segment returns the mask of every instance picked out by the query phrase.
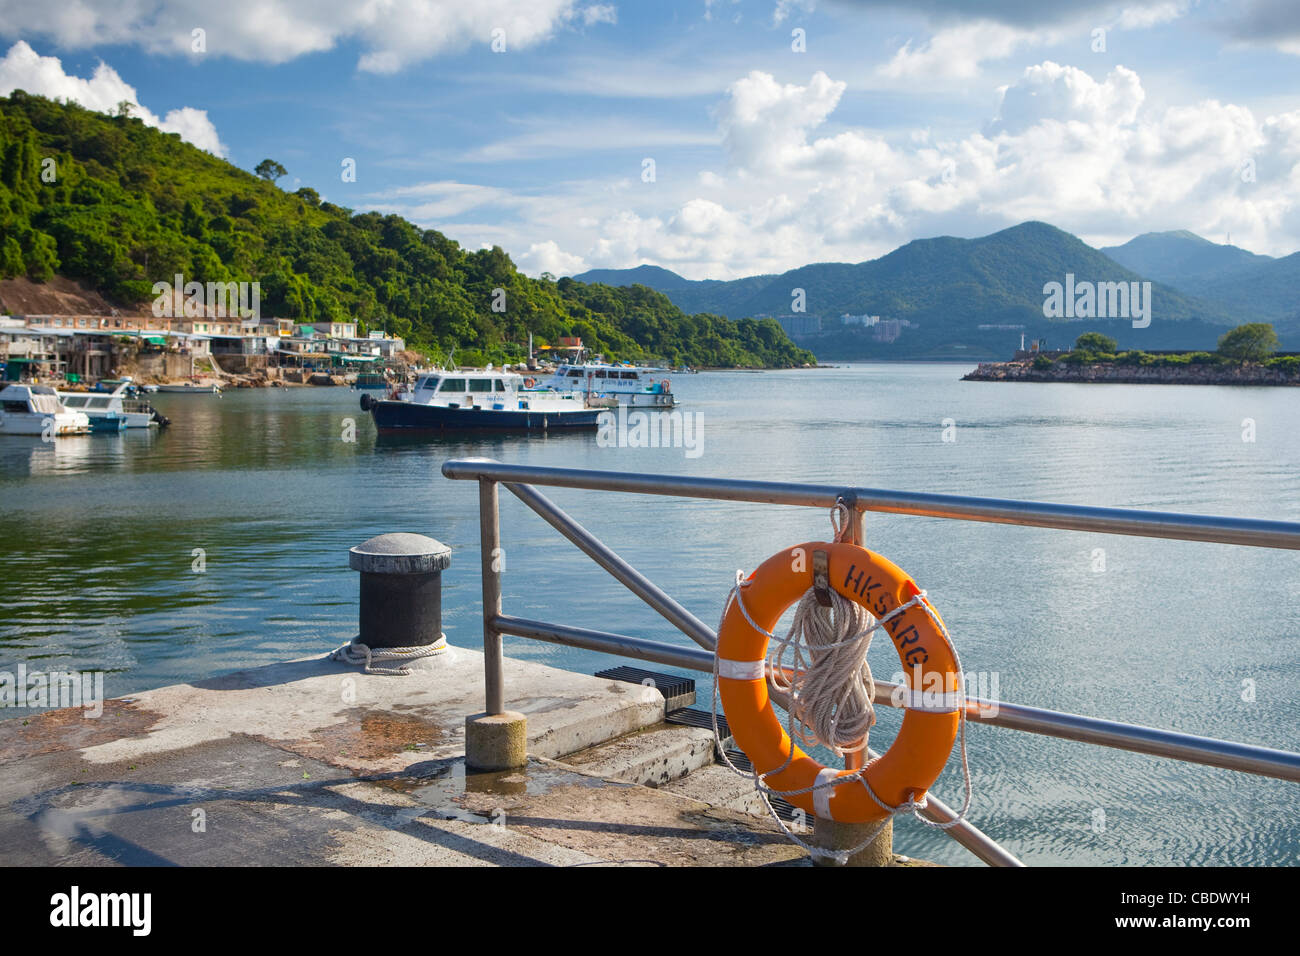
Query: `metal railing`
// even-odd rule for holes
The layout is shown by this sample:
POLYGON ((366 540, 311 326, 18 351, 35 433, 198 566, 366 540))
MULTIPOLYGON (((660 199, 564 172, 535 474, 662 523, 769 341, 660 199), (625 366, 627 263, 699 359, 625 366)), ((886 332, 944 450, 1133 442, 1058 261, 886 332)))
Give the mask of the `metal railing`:
MULTIPOLYGON (((446 478, 479 481, 486 700, 488 713, 503 713, 502 635, 519 636, 713 674, 716 633, 543 495, 532 485, 827 508, 842 502, 852 510, 847 539, 861 544, 863 516, 868 511, 1082 531, 1300 550, 1300 524, 1242 518, 1105 508, 852 487, 630 473, 508 464, 489 459, 449 459, 441 469, 446 478), (700 647, 692 648, 618 634, 508 616, 501 613, 499 483, 700 647)), ((969 721, 1296 782, 1300 782, 1300 754, 974 697, 967 699, 966 717, 969 721)), ((987 864, 1022 866, 1014 856, 965 820, 944 831, 987 864)), ((957 815, 932 794, 925 815, 935 822, 951 822, 957 815)), ((876 680, 875 704, 899 707, 895 684, 876 680)))

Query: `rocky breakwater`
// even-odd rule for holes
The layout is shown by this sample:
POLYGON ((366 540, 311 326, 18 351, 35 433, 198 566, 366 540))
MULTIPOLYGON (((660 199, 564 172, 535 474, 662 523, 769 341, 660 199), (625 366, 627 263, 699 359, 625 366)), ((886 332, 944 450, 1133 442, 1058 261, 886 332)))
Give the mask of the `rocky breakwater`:
POLYGON ((1251 363, 1234 364, 1142 365, 1128 365, 1113 363, 1072 364, 1055 362, 1047 366, 1036 366, 1032 360, 982 363, 974 370, 963 376, 963 380, 973 381, 1144 384, 1274 386, 1300 386, 1300 371, 1251 363))

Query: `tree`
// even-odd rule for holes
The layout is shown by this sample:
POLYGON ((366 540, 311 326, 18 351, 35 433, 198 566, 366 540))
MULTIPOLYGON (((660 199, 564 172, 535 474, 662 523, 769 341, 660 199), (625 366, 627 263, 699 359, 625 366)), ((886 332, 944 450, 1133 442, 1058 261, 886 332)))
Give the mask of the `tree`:
POLYGON ((264 160, 256 166, 254 172, 260 177, 270 182, 287 175, 287 171, 282 165, 275 161, 269 158, 264 160))
POLYGON ((1240 326, 1226 333, 1219 339, 1217 352, 1222 356, 1241 361, 1263 361, 1277 349, 1279 340, 1271 324, 1265 323, 1248 323, 1240 326))
POLYGON ((1114 339, 1097 332, 1088 332, 1080 335, 1076 340, 1075 348, 1082 351, 1101 353, 1114 353, 1117 347, 1117 341, 1114 339))
POLYGON ((129 118, 135 105, 130 100, 122 100, 118 102, 116 109, 116 116, 124 119, 129 118))

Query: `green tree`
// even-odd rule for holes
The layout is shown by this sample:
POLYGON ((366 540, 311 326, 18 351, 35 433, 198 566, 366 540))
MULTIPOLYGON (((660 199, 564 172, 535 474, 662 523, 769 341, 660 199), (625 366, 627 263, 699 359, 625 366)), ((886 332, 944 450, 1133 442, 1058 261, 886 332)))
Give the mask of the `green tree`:
POLYGON ((287 175, 287 169, 277 162, 268 158, 259 163, 255 168, 256 175, 270 182, 287 175))
POLYGON ((1241 361, 1264 361, 1278 348, 1279 340, 1271 324, 1265 323, 1248 323, 1240 326, 1224 334, 1218 341, 1218 353, 1224 357, 1241 361))
POLYGON ((1097 353, 1115 353, 1117 346, 1117 340, 1097 332, 1087 332, 1082 334, 1076 339, 1075 348, 1079 350, 1097 353))

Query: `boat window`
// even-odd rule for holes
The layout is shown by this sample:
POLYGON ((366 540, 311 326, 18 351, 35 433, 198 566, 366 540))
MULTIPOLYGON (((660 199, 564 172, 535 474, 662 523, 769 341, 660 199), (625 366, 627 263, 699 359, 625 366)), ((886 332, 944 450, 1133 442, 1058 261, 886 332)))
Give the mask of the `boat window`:
POLYGON ((635 380, 638 378, 638 374, 635 372, 631 372, 625 371, 620 373, 620 378, 625 379, 635 380))
POLYGON ((442 393, 453 392, 464 392, 466 388, 466 380, 458 378, 447 378, 442 380, 442 385, 440 390, 442 393))
POLYGON ((505 386, 503 381, 499 379, 494 381, 494 390, 500 392, 505 390, 505 386))
POLYGON ((470 392, 475 393, 483 393, 492 391, 492 379, 470 379, 468 383, 470 392))
POLYGON ((28 412, 28 404, 24 401, 4 401, 3 406, 5 411, 11 413, 24 413, 28 412))
POLYGON ((595 371, 594 376, 597 378, 606 378, 606 370, 600 369, 595 371))
POLYGON ((69 408, 79 408, 84 407, 89 400, 87 396, 68 395, 62 398, 63 404, 69 408))
MULTIPOLYGON (((438 376, 430 376, 421 380, 421 381, 418 387, 422 389, 433 390, 437 387, 439 380, 438 376)), ((380 378, 380 376, 369 376, 370 379, 380 378)))
POLYGON ((568 373, 568 377, 573 378, 581 378, 582 372, 578 369, 571 369, 568 373))

